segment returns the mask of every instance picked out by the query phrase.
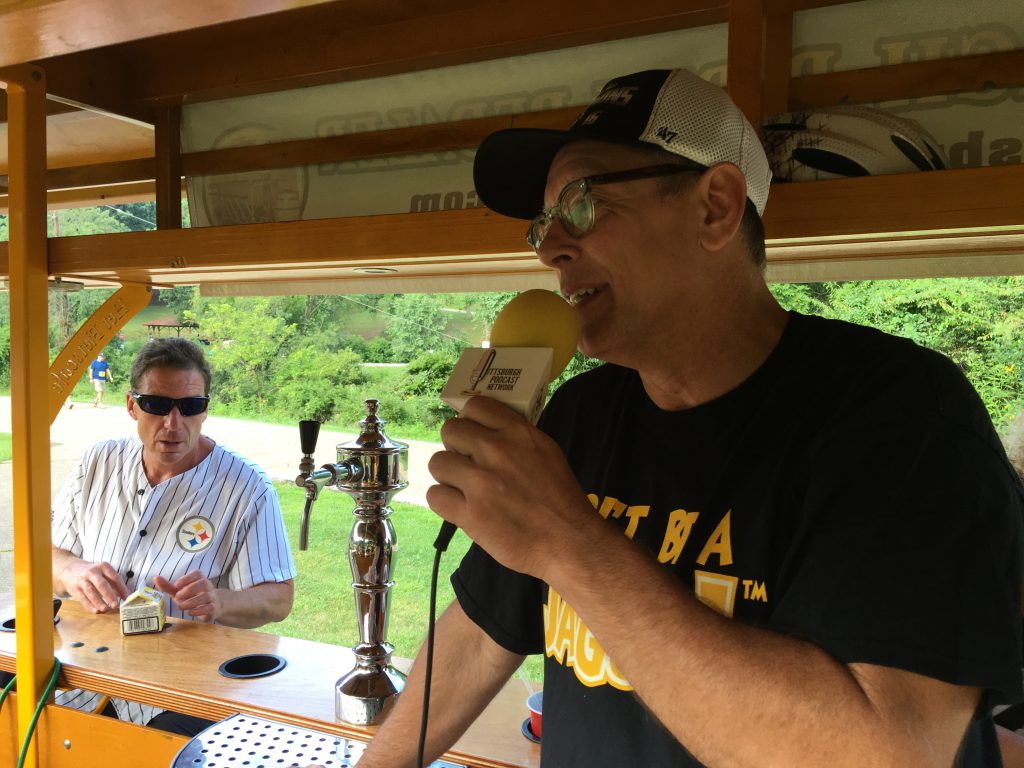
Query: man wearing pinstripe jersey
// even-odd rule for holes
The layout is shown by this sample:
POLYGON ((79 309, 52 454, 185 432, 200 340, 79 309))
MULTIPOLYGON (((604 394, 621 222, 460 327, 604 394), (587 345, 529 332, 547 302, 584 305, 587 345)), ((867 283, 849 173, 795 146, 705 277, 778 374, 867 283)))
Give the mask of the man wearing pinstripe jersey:
MULTIPOLYGON (((137 423, 138 437, 100 442, 87 451, 55 500, 52 513, 53 579, 55 594, 74 598, 93 613, 118 611, 119 601, 141 586, 154 586, 168 595, 167 613, 171 616, 249 628, 284 619, 291 610, 295 568, 275 489, 260 467, 202 434, 210 388, 210 369, 200 348, 184 338, 152 340, 143 347, 131 368, 131 389, 126 396, 128 412, 137 423)), ((150 722, 159 709, 114 699, 119 718, 163 728, 169 715, 178 731, 183 716, 167 712, 150 722)), ((84 709, 94 706, 98 695, 79 691, 58 695, 58 702, 84 709)), ((206 727, 205 720, 186 725, 186 732, 206 727)))

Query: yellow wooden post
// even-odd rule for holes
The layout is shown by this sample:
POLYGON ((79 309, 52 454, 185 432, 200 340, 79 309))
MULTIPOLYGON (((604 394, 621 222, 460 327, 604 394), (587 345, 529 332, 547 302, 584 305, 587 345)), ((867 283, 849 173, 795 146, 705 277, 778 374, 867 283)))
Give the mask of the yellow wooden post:
POLYGON ((122 287, 105 301, 79 329, 55 358, 49 369, 49 423, 56 419, 65 400, 90 363, 123 326, 129 320, 149 304, 152 294, 152 287, 143 285, 127 285, 122 287))
MULTIPOLYGON (((49 422, 46 384, 48 373, 46 154, 46 83, 44 70, 31 64, 0 70, 8 98, 9 180, 9 264, 10 286, 12 450, 14 530, 14 574, 16 605, 17 667, 20 695, 17 702, 19 734, 22 741, 53 665, 53 633, 51 595, 49 422)), ((34 742, 26 755, 26 767, 36 768, 38 753, 34 742)))

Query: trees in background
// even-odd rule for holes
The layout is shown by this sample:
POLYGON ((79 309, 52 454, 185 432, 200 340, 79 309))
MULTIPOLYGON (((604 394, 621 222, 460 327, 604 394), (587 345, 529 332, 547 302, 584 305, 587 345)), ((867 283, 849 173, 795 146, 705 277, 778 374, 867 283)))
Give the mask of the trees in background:
MULTIPOLYGON (((379 296, 339 296, 199 299, 194 289, 180 288, 162 293, 180 314, 196 320, 214 345, 213 361, 218 371, 219 399, 256 412, 272 412, 282 416, 330 418, 334 415, 360 413, 363 393, 380 396, 392 422, 435 425, 452 412, 436 398, 461 350, 486 338, 496 315, 515 293, 379 296), (394 384, 384 388, 355 372, 361 362, 408 363, 394 384)), ((787 309, 869 325, 905 337, 949 356, 965 372, 987 405, 998 427, 1008 422, 1024 408, 1024 277, 998 277, 772 285, 772 290, 787 309)), ((598 363, 578 354, 556 384, 598 363)))
POLYGON ((216 372, 216 389, 219 399, 237 404, 241 410, 261 413, 267 409, 274 394, 272 388, 279 359, 286 354, 290 340, 296 332, 296 325, 280 313, 270 311, 271 300, 263 297, 251 300, 242 312, 230 304, 211 303, 202 319, 201 332, 209 342, 210 361, 216 372))
POLYGON ((1005 277, 898 280, 772 286, 773 290, 785 306, 806 312, 866 325, 907 338, 946 355, 958 365, 982 397, 997 427, 1005 425, 1024 409, 1024 277, 1005 277))

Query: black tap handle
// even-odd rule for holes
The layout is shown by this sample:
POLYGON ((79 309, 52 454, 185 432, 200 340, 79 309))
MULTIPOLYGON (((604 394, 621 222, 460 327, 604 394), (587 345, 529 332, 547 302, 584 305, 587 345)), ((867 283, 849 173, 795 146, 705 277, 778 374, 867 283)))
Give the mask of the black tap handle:
POLYGON ((311 455, 315 452, 317 441, 321 423, 316 420, 301 420, 299 424, 301 449, 304 454, 311 455))

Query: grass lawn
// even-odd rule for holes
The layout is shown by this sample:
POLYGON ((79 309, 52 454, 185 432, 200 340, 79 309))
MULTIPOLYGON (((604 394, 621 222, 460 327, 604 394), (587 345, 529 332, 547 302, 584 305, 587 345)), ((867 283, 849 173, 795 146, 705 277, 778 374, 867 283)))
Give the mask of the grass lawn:
POLYGON ((0 433, 0 462, 12 460, 12 439, 10 433, 0 433))
MULTIPOLYGON (((88 372, 86 371, 85 377, 78 382, 73 389, 70 396, 73 405, 79 407, 91 407, 95 392, 94 386, 88 378, 88 372)), ((103 398, 103 405, 111 407, 125 407, 125 395, 128 388, 127 378, 115 378, 115 383, 106 387, 103 398)))
MULTIPOLYGON (((303 490, 289 484, 277 484, 285 522, 293 547, 298 572, 293 611, 285 621, 264 627, 267 632, 350 647, 359 641, 351 574, 347 557, 348 536, 353 522, 353 502, 347 494, 330 491, 322 492, 311 514, 308 551, 298 551, 300 517, 305 495, 303 490)), ((434 555, 432 544, 439 529, 439 519, 429 509, 399 502, 393 504, 393 518, 398 542, 393 561, 395 585, 392 589, 387 640, 395 646, 395 656, 413 658, 426 638, 429 607, 430 574, 434 555)), ((439 615, 453 598, 449 577, 469 546, 469 539, 459 531, 441 561, 437 602, 439 615)), ((542 661, 540 656, 527 659, 521 673, 538 682, 542 677, 542 661)))

